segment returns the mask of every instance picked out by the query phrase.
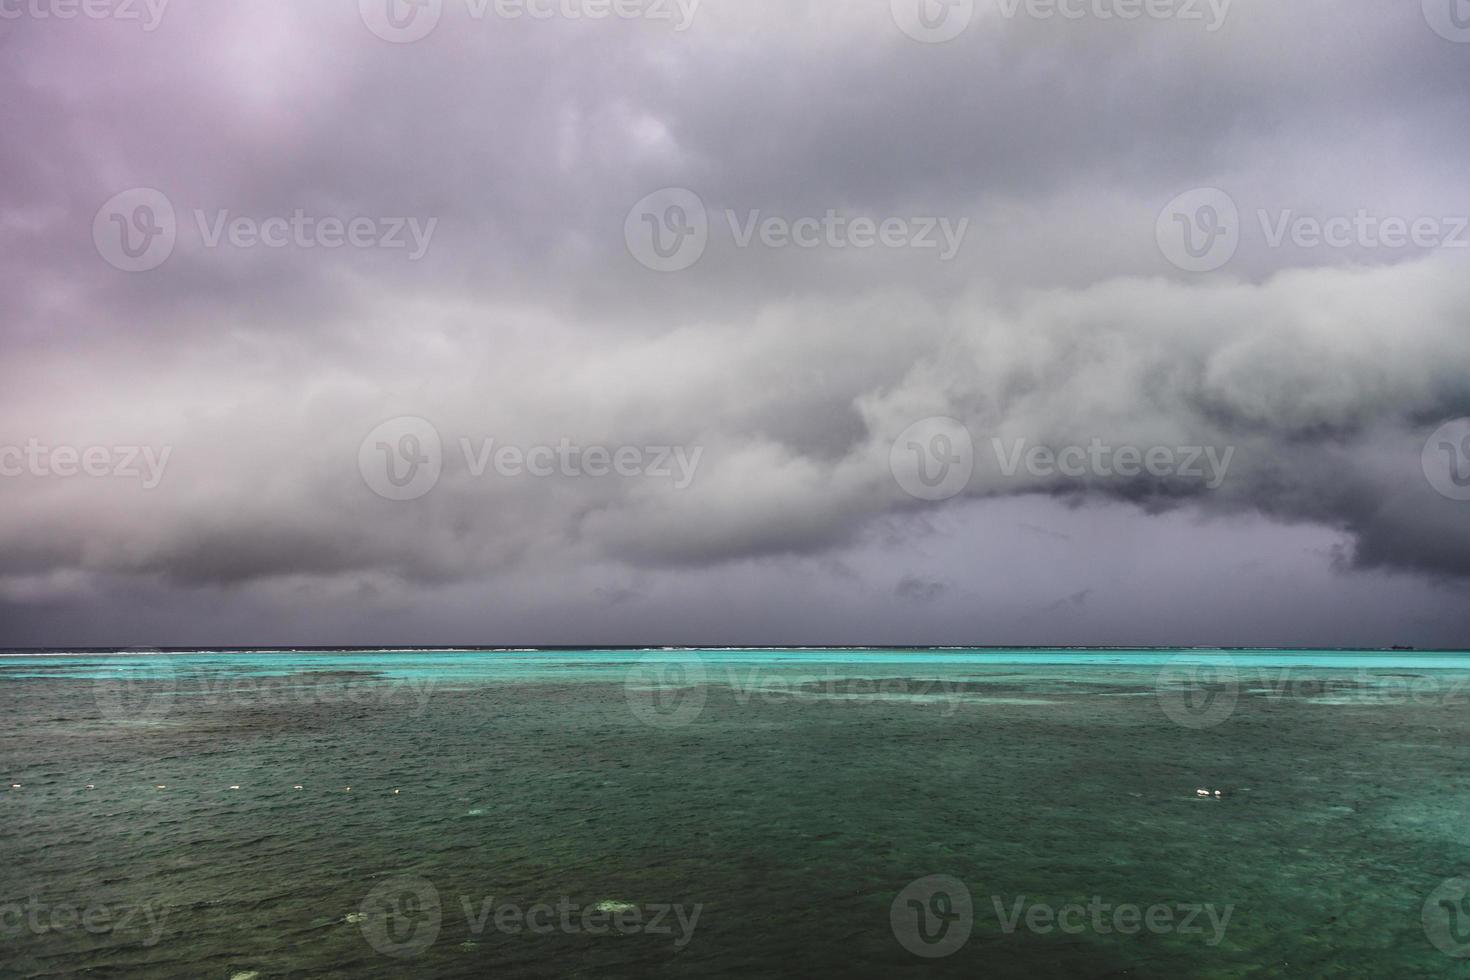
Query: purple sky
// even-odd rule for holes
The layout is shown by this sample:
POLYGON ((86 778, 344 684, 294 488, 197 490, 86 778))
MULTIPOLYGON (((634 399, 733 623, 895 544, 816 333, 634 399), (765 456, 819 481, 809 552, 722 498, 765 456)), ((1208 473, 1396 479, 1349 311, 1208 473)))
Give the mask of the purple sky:
POLYGON ((1063 1, 1068 17, 1035 0, 423 0, 215 3, 198 0, 0 0, 0 645, 824 643, 1470 645, 1470 422, 1470 307, 1470 5, 1461 0, 1159 0, 1132 20, 1130 0, 1063 1))

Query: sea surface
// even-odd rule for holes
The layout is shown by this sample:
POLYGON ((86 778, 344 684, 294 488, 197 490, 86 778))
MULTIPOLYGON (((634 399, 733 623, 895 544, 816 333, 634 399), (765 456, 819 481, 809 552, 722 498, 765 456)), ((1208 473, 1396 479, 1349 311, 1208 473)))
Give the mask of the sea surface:
POLYGON ((1288 650, 730 650, 53 652, 0 655, 0 977, 209 978, 521 977, 1467 977, 1470 968, 1470 652, 1288 650))

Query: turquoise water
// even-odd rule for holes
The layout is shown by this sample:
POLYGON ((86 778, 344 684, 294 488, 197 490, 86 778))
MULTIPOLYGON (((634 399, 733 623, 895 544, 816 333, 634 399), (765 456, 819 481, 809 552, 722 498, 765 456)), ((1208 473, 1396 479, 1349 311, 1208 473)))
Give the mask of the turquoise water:
POLYGON ((1470 951, 1470 850, 1469 653, 1339 651, 620 650, 0 655, 0 975, 144 977, 583 976, 916 976, 1139 977, 1464 976, 1470 951))

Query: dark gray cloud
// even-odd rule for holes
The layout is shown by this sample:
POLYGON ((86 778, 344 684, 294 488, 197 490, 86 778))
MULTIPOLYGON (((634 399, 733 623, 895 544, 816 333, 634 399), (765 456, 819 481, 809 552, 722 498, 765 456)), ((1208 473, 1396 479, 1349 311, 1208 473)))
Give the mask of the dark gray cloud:
POLYGON ((1218 32, 1188 23, 1007 20, 987 1, 956 41, 922 45, 897 30, 887 4, 702 3, 686 32, 655 22, 474 19, 454 0, 434 33, 412 45, 375 38, 353 4, 222 7, 172 0, 156 31, 114 21, 9 20, 1 30, 0 337, 8 383, 0 389, 0 446, 168 447, 162 481, 25 474, 0 479, 0 642, 209 642, 212 627, 236 641, 479 642, 1062 642, 1465 642, 1462 584, 1470 577, 1470 505, 1436 492, 1420 460, 1430 432, 1470 410, 1470 247, 1270 241, 1276 222, 1358 215, 1433 220, 1442 239, 1470 206, 1463 179, 1470 47, 1437 36, 1416 4, 1235 2, 1218 32), (826 214, 968 224, 952 260, 929 249, 741 246, 725 214, 795 219, 826 214), (421 259, 395 248, 210 247, 211 228, 302 212, 313 219, 435 222, 421 259), (689 476, 508 475, 472 472, 484 439, 499 445, 699 451, 689 476), (634 260, 623 226, 638 199, 670 185, 697 193, 711 221, 708 247, 691 269, 658 274, 634 260), (1229 452, 1217 477, 1004 472, 1010 450, 1093 445, 1229 452), (178 244, 158 269, 123 273, 98 254, 92 218, 116 193, 156 187, 176 211, 178 244), (357 466, 368 433, 402 415, 427 419, 443 442, 443 473, 429 494, 401 503, 374 493, 357 466), (1155 235, 1166 202, 1196 187, 1220 187, 1239 210, 1239 245, 1229 262, 1205 274, 1178 269, 1155 235), (975 470, 963 491, 933 502, 907 494, 890 467, 895 440, 917 421, 945 415, 971 433, 975 470), (1287 569, 1301 602, 1241 623, 1263 568, 1287 569), (942 529, 957 514, 984 561, 955 554, 942 529), (1162 589, 1179 608, 1151 625, 1140 621, 1162 589), (1091 520, 1131 530, 1126 537, 1082 533, 1091 520), (1235 533, 1251 540, 1236 562, 1221 543, 1235 533))

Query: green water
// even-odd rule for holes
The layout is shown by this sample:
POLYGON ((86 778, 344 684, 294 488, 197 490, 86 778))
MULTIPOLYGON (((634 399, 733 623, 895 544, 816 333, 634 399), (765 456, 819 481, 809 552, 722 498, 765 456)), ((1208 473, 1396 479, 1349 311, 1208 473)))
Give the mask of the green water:
POLYGON ((1441 977, 1469 975, 1470 912, 1460 874, 1470 874, 1470 654, 1302 651, 727 651, 217 653, 213 654, 0 656, 0 976, 202 977, 535 976, 1441 977))

